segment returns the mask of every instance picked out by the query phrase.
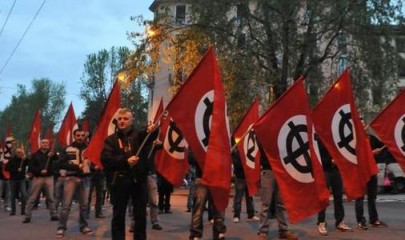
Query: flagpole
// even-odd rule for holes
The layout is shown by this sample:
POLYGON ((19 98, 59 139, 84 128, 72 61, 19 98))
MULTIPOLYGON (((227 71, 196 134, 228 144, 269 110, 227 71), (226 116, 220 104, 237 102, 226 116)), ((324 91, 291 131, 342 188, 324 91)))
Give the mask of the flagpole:
MULTIPOLYGON (((240 138, 241 139, 243 139, 249 132, 253 130, 251 125, 246 131, 240 138)), ((231 148, 230 150, 231 152, 234 151, 240 141, 236 142, 235 143, 231 148)))
MULTIPOLYGON (((147 134, 142 143, 138 149, 138 150, 135 156, 137 156, 138 157, 141 151, 149 138, 151 134, 155 132, 158 128, 155 129, 147 134)), ((167 111, 165 111, 161 113, 156 122, 152 123, 155 124, 157 122, 161 121, 160 120, 163 116, 167 116, 167 111)))

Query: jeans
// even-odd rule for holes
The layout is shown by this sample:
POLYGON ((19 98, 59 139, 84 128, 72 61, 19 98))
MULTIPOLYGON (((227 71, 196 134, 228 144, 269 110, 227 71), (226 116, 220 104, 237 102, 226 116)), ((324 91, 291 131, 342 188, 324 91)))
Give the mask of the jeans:
POLYGON ((244 195, 245 197, 246 207, 248 218, 252 218, 254 215, 255 209, 254 211, 253 197, 249 196, 245 179, 237 178, 235 180, 235 187, 234 208, 234 217, 240 218, 240 216, 242 205, 242 199, 244 195))
POLYGON ((187 199, 187 209, 189 210, 193 209, 194 205, 195 195, 195 180, 194 182, 193 180, 189 182, 189 191, 187 199))
MULTIPOLYGON (((203 232, 203 215, 205 207, 207 201, 212 203, 212 199, 208 187, 199 183, 196 183, 195 204, 192 213, 191 223, 190 230, 190 239, 193 239, 195 237, 202 238, 203 232)), ((215 208, 214 204, 212 204, 213 208, 213 219, 214 221, 212 230, 213 234, 213 238, 214 240, 218 239, 218 234, 226 232, 226 227, 224 223, 224 217, 225 213, 224 211, 220 212, 215 208)))
MULTIPOLYGON (((328 188, 331 188, 333 196, 334 208, 335 226, 338 226, 343 220, 345 215, 344 211, 343 202, 343 185, 341 176, 339 171, 336 166, 331 170, 325 171, 324 176, 325 174, 326 183, 328 188)), ((322 222, 325 222, 325 216, 326 208, 318 213, 318 224, 322 222)))
POLYGON ((157 189, 157 183, 156 176, 155 174, 151 175, 153 174, 149 175, 148 176, 148 180, 147 184, 148 192, 148 201, 150 209, 150 220, 152 224, 157 223, 158 221, 158 211, 157 198, 158 194, 157 189))
POLYGON ((261 198, 262 202, 260 214, 259 228, 258 235, 268 235, 270 224, 270 205, 274 196, 276 203, 275 216, 278 223, 279 232, 283 232, 288 231, 288 227, 285 215, 285 210, 284 205, 280 196, 277 183, 274 174, 272 170, 262 170, 261 175, 261 198))
POLYGON ((67 222, 72 203, 74 194, 78 188, 79 192, 79 207, 80 211, 79 216, 80 214, 79 221, 79 228, 82 229, 88 226, 87 220, 88 218, 88 198, 90 186, 90 178, 86 177, 66 176, 64 179, 64 196, 60 213, 60 217, 58 227, 58 229, 67 229, 67 222))
MULTIPOLYGON (((376 206, 377 190, 377 175, 373 176, 372 176, 367 184, 367 200, 369 216, 369 222, 372 223, 376 222, 379 219, 376 206)), ((358 223, 362 222, 366 223, 366 220, 364 216, 364 195, 363 197, 357 198, 355 201, 355 209, 356 219, 358 223)))
POLYGON ((47 176, 49 177, 34 177, 31 182, 31 189, 27 205, 26 214, 26 218, 31 218, 32 216, 32 211, 34 207, 42 188, 44 188, 47 202, 48 202, 51 217, 56 216, 57 216, 54 198, 54 181, 52 176, 47 176))
POLYGON ((26 203, 27 199, 27 194, 25 182, 25 179, 20 179, 22 180, 10 180, 11 201, 11 211, 12 213, 16 213, 16 199, 18 195, 18 193, 20 193, 21 209, 21 214, 24 214, 25 212, 26 203))
POLYGON ((0 198, 4 190, 4 207, 5 209, 10 206, 10 185, 9 180, 0 180, 0 198))

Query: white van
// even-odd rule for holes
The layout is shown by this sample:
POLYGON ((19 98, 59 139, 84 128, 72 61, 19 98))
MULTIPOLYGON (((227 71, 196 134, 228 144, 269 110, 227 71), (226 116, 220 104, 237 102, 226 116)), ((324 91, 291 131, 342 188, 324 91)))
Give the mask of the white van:
POLYGON ((405 174, 403 170, 401 168, 398 163, 394 162, 395 163, 389 163, 387 164, 383 163, 379 163, 377 164, 379 169, 378 178, 377 176, 378 182, 378 191, 379 193, 384 192, 391 191, 395 193, 401 193, 405 192, 405 174))

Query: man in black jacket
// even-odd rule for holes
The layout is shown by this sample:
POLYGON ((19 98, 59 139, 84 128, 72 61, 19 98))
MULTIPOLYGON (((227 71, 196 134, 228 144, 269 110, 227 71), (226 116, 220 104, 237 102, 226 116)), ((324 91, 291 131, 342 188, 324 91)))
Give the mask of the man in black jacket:
POLYGON ((73 136, 74 140, 72 144, 68 146, 65 150, 61 152, 59 168, 66 171, 66 176, 63 180, 64 189, 62 207, 60 214, 60 218, 56 234, 56 237, 63 237, 66 229, 69 214, 73 199, 74 193, 79 189, 79 210, 80 208, 79 227, 82 234, 87 235, 92 234, 92 230, 88 227, 88 198, 90 187, 90 161, 84 157, 83 153, 87 146, 85 140, 86 138, 84 130, 80 129, 73 130, 73 136))
POLYGON ((27 159, 24 150, 18 147, 15 154, 11 158, 6 167, 6 170, 10 172, 10 179, 11 205, 11 211, 10 216, 15 215, 16 213, 16 200, 18 193, 20 194, 21 208, 21 215, 25 215, 26 198, 27 196, 25 184, 25 175, 27 164, 27 159))
POLYGON ((111 189, 110 188, 113 208, 113 217, 111 223, 112 240, 125 240, 125 222, 126 210, 129 199, 132 199, 133 207, 133 214, 135 223, 134 228, 133 239, 142 240, 146 240, 146 207, 148 199, 147 185, 148 167, 148 153, 147 148, 143 148, 144 144, 150 146, 157 135, 156 128, 153 124, 148 126, 147 131, 136 131, 132 128, 133 120, 133 114, 129 109, 123 108, 118 111, 117 116, 117 123, 118 131, 111 135, 105 140, 104 147, 101 154, 101 160, 106 172, 112 172, 111 189))
POLYGON ((31 156, 30 163, 30 170, 33 175, 32 185, 28 201, 26 212, 26 217, 23 223, 28 223, 31 221, 32 211, 42 188, 45 188, 45 193, 49 208, 51 217, 51 221, 58 221, 55 204, 54 197, 54 188, 53 171, 54 163, 57 159, 57 155, 50 151, 49 146, 49 139, 42 139, 40 145, 40 149, 31 156))

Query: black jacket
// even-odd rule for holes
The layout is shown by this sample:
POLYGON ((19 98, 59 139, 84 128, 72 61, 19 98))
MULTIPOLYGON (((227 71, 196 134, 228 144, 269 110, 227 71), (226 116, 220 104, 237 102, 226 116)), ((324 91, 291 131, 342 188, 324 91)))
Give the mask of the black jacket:
POLYGON ((126 133, 119 131, 111 135, 105 140, 103 149, 101 155, 101 161, 106 172, 115 173, 122 175, 127 175, 135 179, 140 182, 146 181, 149 170, 148 159, 147 159, 150 148, 150 146, 157 137, 157 131, 151 134, 146 141, 145 145, 140 152, 138 163, 131 168, 127 160, 130 156, 136 155, 139 149, 147 135, 147 131, 140 131, 138 132, 132 129, 126 133), (120 148, 120 140, 122 144, 120 148))
POLYGON ((10 180, 21 180, 25 179, 25 175, 28 161, 29 161, 26 157, 26 160, 16 156, 12 156, 6 166, 6 170, 10 172, 10 180), (19 168, 21 168, 21 171, 18 171, 19 168))
POLYGON ((32 155, 30 161, 29 167, 29 171, 35 176, 52 176, 54 175, 54 171, 55 163, 56 162, 58 158, 56 154, 55 153, 52 157, 48 158, 49 151, 43 152, 39 150, 33 154, 32 155), (45 169, 46 168, 48 174, 44 175, 41 174, 41 170, 45 169), (46 166, 46 165, 48 161, 48 165, 46 166))

